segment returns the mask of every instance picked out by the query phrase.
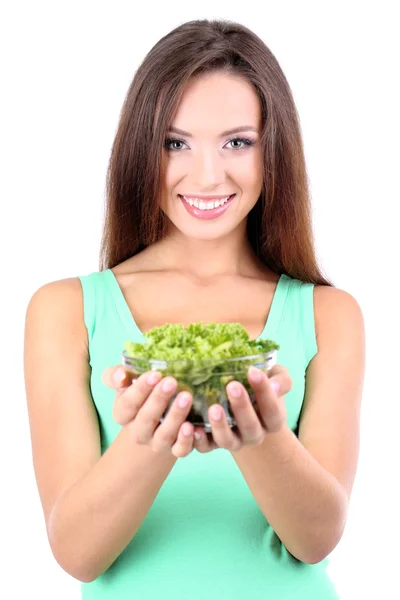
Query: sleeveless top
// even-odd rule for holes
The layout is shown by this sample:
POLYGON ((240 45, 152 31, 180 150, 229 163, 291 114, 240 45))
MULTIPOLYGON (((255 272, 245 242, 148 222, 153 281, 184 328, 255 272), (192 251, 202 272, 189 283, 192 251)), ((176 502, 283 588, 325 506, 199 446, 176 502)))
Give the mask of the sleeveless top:
MULTIPOLYGON (((82 600, 175 600, 180 597, 195 600, 241 600, 246 597, 255 600, 335 600, 339 598, 327 571, 329 558, 312 565, 301 562, 289 553, 264 516, 228 449, 218 449, 204 455, 194 450, 186 457, 177 459, 140 527, 129 544, 110 567, 94 581, 81 583, 82 600)), ((102 383, 101 376, 105 367, 120 364, 124 341, 144 342, 145 336, 138 328, 113 272, 108 269, 79 276, 83 290, 84 318, 88 333, 91 372, 90 389, 98 417, 101 437, 101 454, 105 452, 122 428, 111 416, 115 392, 102 383)), ((282 274, 278 282, 267 321, 260 337, 276 341, 280 346, 276 363, 286 366, 294 385, 285 398, 288 425, 296 435, 305 389, 305 372, 310 361, 318 351, 314 324, 313 285, 282 274)))

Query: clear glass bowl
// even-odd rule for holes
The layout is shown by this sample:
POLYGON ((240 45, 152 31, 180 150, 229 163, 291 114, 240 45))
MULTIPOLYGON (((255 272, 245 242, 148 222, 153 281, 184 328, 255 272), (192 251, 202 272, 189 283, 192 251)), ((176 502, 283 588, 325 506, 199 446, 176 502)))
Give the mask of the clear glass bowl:
POLYGON ((136 358, 128 355, 125 349, 122 354, 122 364, 126 370, 131 372, 138 376, 150 370, 160 371, 163 377, 172 376, 178 381, 177 389, 167 408, 160 419, 160 424, 164 420, 177 394, 182 391, 189 391, 193 397, 191 409, 186 419, 195 426, 204 428, 205 432, 210 433, 211 427, 208 417, 208 409, 214 404, 218 403, 223 407, 228 425, 232 428, 236 426, 236 422, 228 398, 225 387, 231 381, 236 380, 243 384, 249 395, 251 402, 255 407, 256 401, 247 377, 248 368, 253 365, 266 372, 276 364, 277 356, 277 349, 268 352, 254 355, 228 359, 212 360, 160 360, 144 358, 136 358))

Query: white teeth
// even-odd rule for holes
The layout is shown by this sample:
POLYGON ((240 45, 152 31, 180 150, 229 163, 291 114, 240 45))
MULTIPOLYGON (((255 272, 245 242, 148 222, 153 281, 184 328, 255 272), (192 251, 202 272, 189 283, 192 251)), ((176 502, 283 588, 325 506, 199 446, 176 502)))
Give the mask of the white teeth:
POLYGON ((227 196, 226 198, 214 201, 206 202, 204 200, 192 199, 187 199, 184 195, 183 197, 187 203, 188 202, 190 205, 200 209, 201 210, 211 210, 218 207, 223 205, 227 202, 230 197, 231 196, 227 196))

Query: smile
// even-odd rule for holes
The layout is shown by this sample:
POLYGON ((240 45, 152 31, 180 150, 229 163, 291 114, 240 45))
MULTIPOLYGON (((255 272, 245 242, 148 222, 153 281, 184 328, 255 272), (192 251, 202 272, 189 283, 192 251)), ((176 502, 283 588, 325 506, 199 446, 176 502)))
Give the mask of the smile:
POLYGON ((229 207, 236 194, 212 201, 206 201, 195 198, 190 198, 188 199, 181 195, 180 198, 188 213, 196 218, 209 220, 221 216, 229 207))
POLYGON ((234 195, 219 199, 207 201, 195 198, 189 198, 189 199, 184 196, 182 196, 187 203, 191 206, 195 206, 197 208, 201 210, 211 210, 219 207, 224 205, 234 195))

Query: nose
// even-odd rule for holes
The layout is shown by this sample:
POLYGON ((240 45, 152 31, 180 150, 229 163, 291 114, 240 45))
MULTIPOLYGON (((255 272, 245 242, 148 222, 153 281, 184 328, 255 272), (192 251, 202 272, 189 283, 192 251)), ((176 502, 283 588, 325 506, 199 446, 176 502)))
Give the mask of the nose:
POLYGON ((199 189, 204 190, 209 186, 213 187, 225 181, 225 168, 223 160, 219 155, 217 150, 209 150, 207 151, 199 152, 193 162, 192 177, 194 184, 199 189))

